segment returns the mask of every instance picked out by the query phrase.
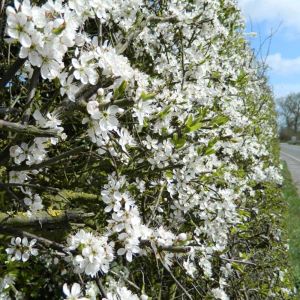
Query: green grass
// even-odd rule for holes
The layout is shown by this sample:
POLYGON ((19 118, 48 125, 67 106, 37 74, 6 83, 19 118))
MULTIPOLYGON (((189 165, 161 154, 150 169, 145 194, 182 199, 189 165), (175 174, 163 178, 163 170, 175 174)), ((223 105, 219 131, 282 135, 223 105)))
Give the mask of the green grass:
POLYGON ((297 189, 293 183, 290 172, 288 170, 286 163, 284 163, 283 174, 284 178, 283 189, 283 193, 286 200, 288 202, 289 208, 287 220, 287 224, 289 243, 289 252, 291 265, 293 269, 294 273, 293 275, 296 287, 299 291, 300 287, 300 198, 297 189))

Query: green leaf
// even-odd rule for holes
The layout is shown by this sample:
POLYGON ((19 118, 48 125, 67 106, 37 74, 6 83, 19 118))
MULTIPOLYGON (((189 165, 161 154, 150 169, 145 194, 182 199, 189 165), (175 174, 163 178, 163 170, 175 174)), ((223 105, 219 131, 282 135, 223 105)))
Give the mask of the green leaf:
POLYGON ((124 80, 118 88, 114 90, 114 99, 119 99, 124 97, 126 88, 127 86, 127 81, 124 80))
POLYGON ((192 116, 190 116, 187 121, 185 125, 186 125, 186 129, 185 131, 189 133, 199 130, 202 126, 202 117, 198 117, 194 121, 192 116))
POLYGON ((206 155, 211 155, 217 152, 215 151, 217 150, 210 148, 208 148, 205 152, 206 155))
POLYGON ((192 125, 193 121, 193 117, 194 116, 190 115, 187 120, 185 124, 188 128, 189 127, 192 125))
POLYGON ((167 170, 165 173, 165 175, 168 179, 172 179, 173 177, 173 172, 171 170, 167 170))
POLYGON ((218 127, 225 124, 229 121, 229 117, 227 116, 221 116, 223 115, 219 116, 213 119, 213 125, 218 127))
POLYGON ((174 132, 172 141, 176 149, 178 149, 184 146, 186 142, 186 138, 187 137, 183 136, 179 138, 177 133, 175 133, 174 132))
POLYGON ((162 118, 168 114, 171 108, 171 105, 167 105, 159 114, 158 112, 158 117, 162 118))
POLYGON ((216 137, 212 139, 208 142, 208 148, 212 148, 218 141, 220 139, 216 137))
POLYGON ((146 94, 148 93, 142 92, 141 96, 139 97, 144 101, 146 101, 152 99, 157 95, 153 93, 146 94))
POLYGON ((66 26, 64 22, 62 25, 52 30, 52 34, 53 33, 57 35, 59 35, 65 28, 66 26))
POLYGON ((198 122, 200 123, 196 123, 189 127, 188 128, 188 132, 192 132, 196 131, 202 127, 202 123, 198 122))
POLYGON ((212 79, 217 81, 220 80, 221 76, 220 72, 216 71, 213 71, 211 75, 211 77, 212 79))
POLYGON ((242 273, 244 272, 244 269, 243 268, 240 264, 233 262, 232 261, 231 265, 234 269, 242 273))

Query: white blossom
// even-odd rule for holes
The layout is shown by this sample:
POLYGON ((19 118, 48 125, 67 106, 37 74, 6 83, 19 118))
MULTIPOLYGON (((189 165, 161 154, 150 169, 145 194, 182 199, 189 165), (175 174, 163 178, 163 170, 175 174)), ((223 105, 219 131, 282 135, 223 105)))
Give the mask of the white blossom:
POLYGON ((6 249, 7 254, 10 255, 11 259, 14 260, 25 262, 30 258, 30 255, 37 256, 38 254, 38 250, 33 246, 37 243, 35 239, 33 239, 29 242, 26 236, 23 239, 19 237, 16 238, 12 238, 11 240, 10 247, 6 249))
POLYGON ((77 283, 73 283, 71 288, 70 289, 66 283, 63 286, 63 291, 66 297, 63 299, 68 300, 85 300, 89 299, 85 297, 82 297, 80 285, 77 283))

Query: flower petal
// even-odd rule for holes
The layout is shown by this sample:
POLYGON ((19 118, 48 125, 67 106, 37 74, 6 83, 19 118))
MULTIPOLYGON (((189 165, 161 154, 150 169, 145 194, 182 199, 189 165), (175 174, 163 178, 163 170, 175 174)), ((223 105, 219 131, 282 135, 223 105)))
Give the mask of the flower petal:
POLYGON ((31 45, 31 40, 28 34, 24 32, 21 32, 20 35, 20 37, 19 37, 21 45, 27 48, 29 48, 31 45))
POLYGON ((69 297, 71 296, 71 294, 67 284, 65 283, 63 286, 63 291, 66 296, 69 297))
POLYGON ((80 285, 78 283, 74 283, 72 286, 71 291, 71 295, 74 297, 76 297, 80 295, 81 291, 80 285))

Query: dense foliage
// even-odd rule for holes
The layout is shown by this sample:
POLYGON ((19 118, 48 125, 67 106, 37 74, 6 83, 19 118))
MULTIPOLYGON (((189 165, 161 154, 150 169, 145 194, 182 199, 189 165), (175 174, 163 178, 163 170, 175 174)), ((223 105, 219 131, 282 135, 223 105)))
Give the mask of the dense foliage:
POLYGON ((285 242, 282 238, 282 219, 285 209, 278 187, 281 183, 278 167, 275 116, 272 95, 247 44, 239 11, 234 0, 78 0, 24 1, 7 2, 2 11, 1 67, 0 96, 2 101, 1 114, 1 221, 0 290, 2 299, 166 299, 290 299, 291 295, 285 242))

